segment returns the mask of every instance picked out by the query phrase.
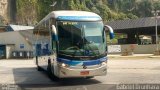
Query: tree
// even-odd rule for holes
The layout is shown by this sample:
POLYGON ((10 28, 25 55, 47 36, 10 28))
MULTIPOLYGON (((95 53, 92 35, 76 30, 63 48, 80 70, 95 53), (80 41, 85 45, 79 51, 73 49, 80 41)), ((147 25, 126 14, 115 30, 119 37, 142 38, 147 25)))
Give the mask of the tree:
POLYGON ((135 14, 140 17, 147 17, 152 16, 152 13, 151 13, 153 9, 152 3, 151 0, 144 0, 138 3, 137 4, 138 8, 136 9, 135 14))
POLYGON ((38 22, 43 18, 50 12, 53 10, 77 10, 90 11, 94 12, 98 14, 102 17, 104 21, 119 20, 136 18, 141 17, 152 16, 154 15, 150 12, 153 10, 155 10, 160 9, 160 1, 157 0, 153 0, 153 2, 150 0, 16 0, 17 6, 17 20, 18 22, 23 24, 30 23, 38 22), (54 2, 58 2, 57 3, 54 7, 49 6, 54 2))
POLYGON ((16 1, 17 9, 17 22, 23 24, 34 24, 37 20, 36 19, 37 15, 36 8, 37 0, 29 0, 31 1, 25 0, 18 0, 16 1))
POLYGON ((160 1, 155 1, 157 2, 153 2, 153 9, 156 10, 160 10, 160 1))

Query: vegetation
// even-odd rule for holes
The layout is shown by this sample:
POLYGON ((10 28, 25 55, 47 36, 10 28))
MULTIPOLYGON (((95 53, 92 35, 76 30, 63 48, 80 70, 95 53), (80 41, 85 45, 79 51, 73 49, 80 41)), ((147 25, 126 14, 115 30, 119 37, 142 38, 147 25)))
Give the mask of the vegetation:
POLYGON ((102 17, 104 21, 110 21, 117 20, 130 19, 142 17, 146 17, 153 16, 152 11, 160 9, 160 1, 158 0, 17 0, 16 5, 17 3, 17 22, 21 24, 35 24, 48 14, 50 11, 55 10, 81 10, 90 11, 94 12, 98 14, 102 17), (54 2, 58 2, 57 3, 54 7, 49 6, 54 2))
POLYGON ((16 4, 17 8, 17 23, 22 24, 31 24, 37 21, 37 10, 36 12, 37 8, 37 0, 28 0, 30 1, 26 0, 17 0, 16 4))

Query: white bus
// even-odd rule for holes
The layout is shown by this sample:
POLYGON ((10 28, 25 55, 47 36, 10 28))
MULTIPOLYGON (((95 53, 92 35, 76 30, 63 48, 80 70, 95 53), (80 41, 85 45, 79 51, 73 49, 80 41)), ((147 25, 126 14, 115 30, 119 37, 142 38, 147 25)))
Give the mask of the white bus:
MULTIPOLYGON (((106 75, 107 73, 107 49, 106 40, 105 27, 100 16, 96 14, 91 12, 81 11, 54 11, 50 13, 43 19, 38 23, 34 30, 34 35, 36 35, 36 44, 35 42, 36 50, 36 62, 38 70, 39 70, 43 69, 47 71, 50 78, 54 80, 58 78, 80 77, 84 77, 89 78, 96 76, 106 75)), ((110 31, 110 36, 112 39, 114 35, 112 29, 110 26, 106 26, 110 31)))

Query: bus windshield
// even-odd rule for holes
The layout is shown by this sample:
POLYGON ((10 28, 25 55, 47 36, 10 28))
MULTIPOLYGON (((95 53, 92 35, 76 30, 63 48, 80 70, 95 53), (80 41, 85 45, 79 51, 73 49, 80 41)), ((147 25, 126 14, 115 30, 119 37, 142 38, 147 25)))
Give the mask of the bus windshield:
POLYGON ((66 56, 75 57, 94 57, 99 56, 105 54, 106 50, 106 43, 104 39, 106 37, 103 34, 103 25, 102 21, 90 22, 81 22, 63 21, 58 21, 57 23, 58 29, 59 47, 58 54, 66 56))

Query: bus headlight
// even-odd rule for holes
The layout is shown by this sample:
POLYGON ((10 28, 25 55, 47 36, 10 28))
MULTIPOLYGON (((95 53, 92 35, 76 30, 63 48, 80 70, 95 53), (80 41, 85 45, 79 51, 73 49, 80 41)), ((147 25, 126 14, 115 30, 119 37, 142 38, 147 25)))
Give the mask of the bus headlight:
POLYGON ((66 67, 66 64, 62 63, 61 65, 62 67, 66 67))
POLYGON ((70 66, 64 63, 62 63, 61 66, 63 67, 67 67, 70 66))

